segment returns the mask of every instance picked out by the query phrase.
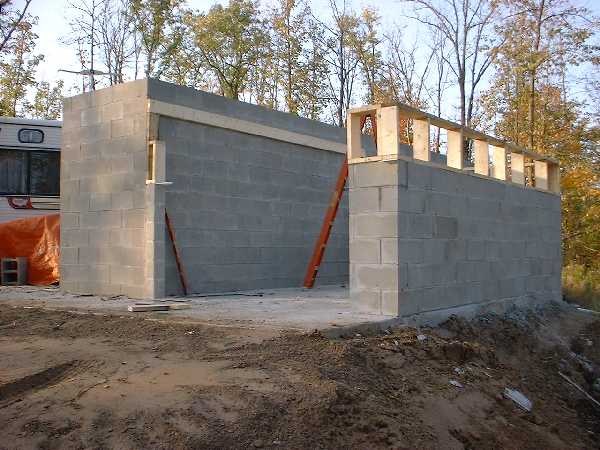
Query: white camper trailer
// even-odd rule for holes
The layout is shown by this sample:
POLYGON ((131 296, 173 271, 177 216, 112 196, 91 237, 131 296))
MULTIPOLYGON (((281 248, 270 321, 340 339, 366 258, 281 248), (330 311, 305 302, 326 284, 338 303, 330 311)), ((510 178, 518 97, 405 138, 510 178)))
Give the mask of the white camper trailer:
POLYGON ((60 209, 60 173, 61 121, 22 119, 18 118, 0 117, 0 222, 4 222, 34 215, 43 215, 55 213, 60 209))

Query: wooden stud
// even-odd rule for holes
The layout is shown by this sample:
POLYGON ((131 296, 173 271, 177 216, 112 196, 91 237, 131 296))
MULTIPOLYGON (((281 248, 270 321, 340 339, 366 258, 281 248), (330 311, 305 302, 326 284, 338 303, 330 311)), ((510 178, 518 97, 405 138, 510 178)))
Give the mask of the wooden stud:
POLYGON ((161 183, 166 181, 166 146, 164 141, 150 141, 148 147, 148 180, 152 180, 156 183, 161 183))
POLYGON ((430 140, 430 119, 425 119, 423 120, 415 119, 413 121, 413 158, 424 161, 431 161, 430 140))
POLYGON ((560 186, 560 170, 558 164, 551 163, 549 164, 548 183, 548 187, 550 191, 555 193, 560 194, 561 191, 560 186))
POLYGON ((546 190, 550 189, 549 188, 549 183, 548 174, 549 176, 548 163, 545 161, 541 161, 535 160, 534 165, 535 187, 546 190))
POLYGON ((378 129, 377 138, 377 156, 393 155, 399 154, 400 134, 399 109, 395 106, 383 107, 377 111, 377 125, 378 129))
POLYGON ((459 169, 464 169, 464 141, 462 129, 457 130, 447 130, 447 165, 454 168, 459 169))
POLYGON ((474 169, 476 174, 484 175, 489 177, 489 145, 487 141, 479 140, 474 140, 474 157, 475 165, 474 169))
POLYGON ((525 185, 525 157, 522 153, 511 152, 511 181, 516 184, 523 186, 525 185))
POLYGON ((500 146, 491 145, 492 154, 493 160, 493 174, 494 178, 505 181, 508 179, 507 172, 507 152, 504 147, 500 146))
POLYGON ((347 158, 352 159, 365 157, 365 152, 362 146, 361 118, 361 114, 357 113, 348 113, 347 122, 347 158))

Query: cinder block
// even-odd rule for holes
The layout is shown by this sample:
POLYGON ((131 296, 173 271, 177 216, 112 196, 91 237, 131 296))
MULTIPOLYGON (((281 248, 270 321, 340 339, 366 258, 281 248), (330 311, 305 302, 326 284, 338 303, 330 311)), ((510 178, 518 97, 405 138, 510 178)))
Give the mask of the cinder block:
POLYGON ((111 200, 111 209, 116 210, 129 210, 134 208, 133 197, 133 191, 121 191, 110 194, 111 200))
POLYGON ((485 259, 485 250, 486 246, 485 241, 475 240, 467 240, 467 259, 472 260, 481 260, 485 259))
POLYGON ((350 259, 355 263, 360 263, 377 264, 382 262, 381 257, 381 253, 380 246, 381 248, 380 240, 376 239, 366 240, 368 239, 354 239, 350 245, 350 259))
POLYGON ((390 264, 397 265, 399 261, 398 258, 398 252, 399 240, 396 238, 384 238, 380 240, 381 246, 381 263, 386 264, 390 264))
POLYGON ((356 237, 374 238, 393 237, 398 237, 398 216, 394 213, 379 213, 377 214, 356 215, 354 224, 356 237))
POLYGON ((375 314, 382 314, 381 299, 381 291, 378 289, 351 289, 350 294, 352 303, 353 303, 358 311, 360 311, 375 314))
MULTIPOLYGON (((402 212, 419 213, 424 213, 427 195, 426 191, 414 189, 401 189, 396 193, 397 203, 397 210, 402 212)), ((382 204, 384 203, 382 196, 382 204)), ((393 197, 391 199, 393 202, 393 197)))
POLYGON ((410 264, 408 267, 408 288, 411 289, 424 288, 433 286, 450 284, 456 281, 456 271, 453 264, 448 264, 443 263, 439 264, 410 264))
POLYGON ((145 209, 131 209, 123 212, 123 224, 125 228, 144 228, 145 214, 145 209))
POLYGON ((355 264, 356 270, 357 286, 364 289, 378 289, 391 290, 398 289, 398 274, 399 270, 398 266, 390 265, 377 265, 355 264))
MULTIPOLYGON (((409 316, 417 313, 421 311, 424 300, 424 296, 428 291, 430 289, 412 289, 410 290, 405 290, 398 292, 398 316, 409 316)), ((393 307, 393 304, 390 304, 390 307, 393 307)))
POLYGON ((403 176, 405 161, 397 160, 396 161, 386 162, 376 161, 378 162, 370 162, 353 165, 353 175, 350 179, 350 188, 388 186, 405 185, 406 181, 403 176))
POLYGON ((101 122, 101 112, 98 108, 93 107, 87 108, 80 111, 80 127, 89 127, 97 124, 101 122))
POLYGON ((396 290, 385 290, 381 292, 381 313, 386 315, 399 316, 400 314, 400 303, 399 292, 396 290))
POLYGON ((78 264, 78 260, 79 248, 75 247, 65 247, 61 249, 60 256, 60 262, 61 266, 64 265, 74 265, 78 264))
POLYGON ((390 259, 395 257, 395 261, 402 263, 415 264, 423 263, 425 255, 425 245, 433 241, 426 239, 399 239, 394 241, 396 249, 390 249, 390 259))
POLYGON ((431 238, 433 235, 433 220, 432 216, 421 214, 409 214, 405 214, 408 221, 408 233, 407 237, 416 238, 431 238))
POLYGON ((440 239, 454 239, 458 237, 458 219, 454 217, 434 216, 433 219, 434 223, 433 232, 433 237, 440 239))
POLYGON ((107 211, 111 209, 111 194, 105 193, 95 193, 90 193, 89 211, 107 211))
POLYGON ((72 213, 62 212, 60 217, 60 221, 61 229, 65 230, 66 229, 74 229, 79 228, 79 213, 72 213))
POLYGON ((434 170, 440 170, 427 165, 417 163, 413 162, 409 162, 407 165, 407 185, 409 189, 432 190, 432 176, 434 170))
POLYGON ((89 241, 89 234, 88 230, 70 229, 61 230, 61 248, 70 247, 83 247, 88 245, 89 241))

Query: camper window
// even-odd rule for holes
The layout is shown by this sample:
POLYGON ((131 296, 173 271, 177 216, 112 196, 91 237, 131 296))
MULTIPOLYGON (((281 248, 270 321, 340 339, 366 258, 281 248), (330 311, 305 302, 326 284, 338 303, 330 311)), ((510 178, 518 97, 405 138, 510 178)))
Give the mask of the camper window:
POLYGON ((0 193, 9 194, 24 194, 27 190, 27 156, 25 152, 19 151, 2 150, 0 153, 0 193))
POLYGON ((0 194, 11 195, 26 195, 55 196, 59 195, 60 169, 60 152, 38 151, 0 150, 0 194))
POLYGON ((18 135, 18 139, 20 143, 26 143, 41 144, 44 140, 44 135, 43 131, 36 129, 28 129, 24 128, 19 130, 18 135))
POLYGON ((59 191, 59 184, 60 156, 58 152, 36 152, 30 151, 30 193, 36 195, 58 195, 59 191))

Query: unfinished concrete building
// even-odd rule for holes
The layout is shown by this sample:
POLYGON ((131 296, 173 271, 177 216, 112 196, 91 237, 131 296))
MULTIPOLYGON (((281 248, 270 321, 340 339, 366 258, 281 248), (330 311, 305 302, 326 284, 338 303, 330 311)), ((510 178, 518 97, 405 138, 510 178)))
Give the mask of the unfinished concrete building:
POLYGON ((63 145, 61 168, 61 287, 68 291, 150 298, 181 294, 182 284, 165 217, 166 212, 177 243, 180 264, 187 276, 188 292, 201 293, 300 286, 348 147, 349 189, 343 200, 317 276, 319 284, 350 283, 350 296, 357 306, 369 312, 398 316, 470 306, 553 300, 560 299, 560 202, 556 161, 401 105, 373 106, 350 110, 347 130, 156 80, 141 80, 66 99, 64 108, 63 145), (431 153, 429 132, 432 125, 447 129, 447 155, 431 153), (370 138, 361 134, 366 115, 377 120, 376 154, 370 138), (473 140, 475 167, 464 167, 464 141, 473 140), (411 120, 411 146, 401 144, 401 123, 411 120))
MULTIPOLYGON (((211 94, 155 80, 141 80, 69 98, 65 101, 61 174, 61 287, 68 291, 153 298, 182 293, 174 255, 165 224, 165 210, 169 216, 189 286, 188 291, 197 293, 300 286, 337 174, 345 156, 345 130, 211 94)), ((319 272, 320 283, 345 282, 348 278, 348 211, 345 203, 337 220, 324 263, 319 272)))
POLYGON ((516 304, 530 304, 561 299, 561 223, 558 162, 552 158, 531 152, 473 130, 402 105, 377 105, 349 110, 348 139, 350 218, 350 274, 351 296, 355 303, 368 311, 399 316, 406 316, 438 310, 450 311, 482 305, 486 308, 516 304), (368 156, 361 147, 361 119, 366 116, 377 118, 377 156, 368 156), (430 130, 435 125, 448 133, 445 163, 434 162, 430 145, 430 130), (401 142, 401 120, 412 122, 412 156, 405 156, 401 142), (472 140, 474 167, 465 167, 465 141, 472 140))

